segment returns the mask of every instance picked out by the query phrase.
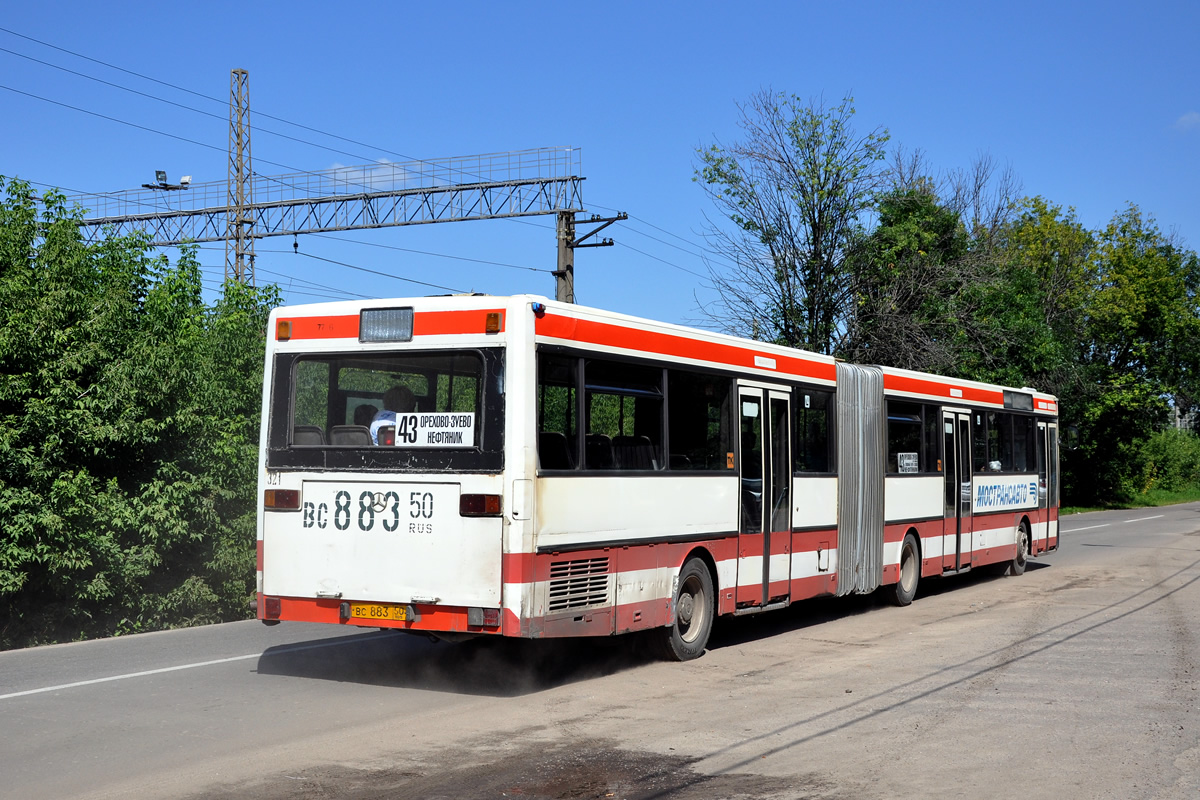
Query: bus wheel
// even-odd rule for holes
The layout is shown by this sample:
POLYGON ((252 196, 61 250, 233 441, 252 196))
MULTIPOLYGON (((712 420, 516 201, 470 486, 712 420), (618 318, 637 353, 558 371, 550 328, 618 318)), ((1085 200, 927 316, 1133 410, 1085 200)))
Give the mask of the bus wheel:
POLYGON ((896 606, 907 606, 912 602, 916 594, 920 576, 920 565, 919 552, 916 537, 909 533, 904 539, 901 550, 899 568, 899 578, 889 594, 889 598, 896 606))
POLYGON ((1030 551, 1030 532, 1027 523, 1022 521, 1018 529, 1017 544, 1017 551, 1015 556, 1008 566, 1008 570, 1011 575, 1016 576, 1022 575, 1026 568, 1028 556, 1030 551))
POLYGON ((691 558, 684 565, 679 575, 678 586, 674 599, 674 619, 671 625, 658 630, 660 651, 667 660, 684 661, 696 658, 703 654, 711 631, 715 612, 715 600, 712 578, 706 564, 699 558, 691 558))

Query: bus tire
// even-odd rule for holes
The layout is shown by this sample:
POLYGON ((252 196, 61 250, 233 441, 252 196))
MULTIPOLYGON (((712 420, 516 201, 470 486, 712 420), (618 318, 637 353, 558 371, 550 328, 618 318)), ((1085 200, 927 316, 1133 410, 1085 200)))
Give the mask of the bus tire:
POLYGON ((1030 550, 1030 531, 1027 523, 1023 520, 1018 527, 1017 540, 1016 546, 1017 546, 1016 554, 1013 559, 1008 565, 1008 573, 1014 576, 1022 575, 1025 571, 1030 550))
POLYGON ((911 533, 907 533, 901 547, 898 580, 891 588, 888 597, 896 606, 906 606, 911 604, 916 594, 920 578, 921 569, 919 548, 916 537, 911 533))
POLYGON ((703 654, 710 635, 715 614, 715 596, 711 574, 705 562, 701 558, 691 557, 684 565, 679 574, 673 603, 674 617, 671 624, 657 631, 661 655, 668 660, 683 661, 697 658, 703 654))

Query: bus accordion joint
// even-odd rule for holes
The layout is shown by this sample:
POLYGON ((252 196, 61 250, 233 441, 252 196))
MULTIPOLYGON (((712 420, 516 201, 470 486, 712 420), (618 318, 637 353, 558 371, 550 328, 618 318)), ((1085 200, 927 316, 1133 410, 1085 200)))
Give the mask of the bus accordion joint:
POLYGON ((263 508, 267 510, 280 511, 294 511, 300 509, 300 491, 293 489, 266 489, 263 495, 263 508))
POLYGON ((501 499, 500 495, 486 494, 461 494, 460 499, 460 515, 466 517, 500 516, 502 510, 501 499))

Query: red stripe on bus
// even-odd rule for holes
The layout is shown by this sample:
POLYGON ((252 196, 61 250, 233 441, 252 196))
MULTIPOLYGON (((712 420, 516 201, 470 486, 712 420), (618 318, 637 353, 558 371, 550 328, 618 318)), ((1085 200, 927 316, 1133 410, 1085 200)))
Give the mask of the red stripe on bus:
POLYGON ((500 323, 499 332, 504 332, 506 323, 503 309, 482 309, 480 310, 445 311, 416 312, 414 316, 413 336, 485 333, 486 316, 491 313, 500 314, 500 323))
POLYGON ((568 562, 607 558, 608 564, 603 574, 611 574, 661 568, 679 568, 687 554, 697 549, 706 550, 717 563, 736 558, 737 535, 732 535, 695 542, 673 543, 658 543, 649 541, 644 544, 620 545, 556 553, 531 554, 527 553, 508 553, 502 557, 502 573, 505 584, 526 584, 551 580, 550 565, 568 562))
POLYGON ((263 569, 264 539, 257 539, 256 544, 256 571, 261 572, 263 569))
POLYGON ((791 538, 793 552, 797 553, 836 549, 837 545, 837 532, 835 528, 824 530, 793 532, 791 538))
POLYGON ((790 599, 792 603, 807 599, 835 594, 836 589, 836 574, 828 573, 799 578, 793 578, 790 582, 790 599))
MULTIPOLYGON (((489 313, 500 313, 499 333, 505 331, 506 323, 503 309, 475 309, 451 311, 423 311, 414 313, 413 336, 448 335, 478 333, 485 333, 486 319, 489 313)), ((353 315, 280 318, 291 323, 290 340, 307 339, 359 338, 359 315, 353 315)))
POLYGON ((359 316, 355 314, 342 316, 320 316, 308 317, 280 318, 279 322, 286 321, 291 322, 291 331, 289 340, 304 339, 359 338, 359 316))
POLYGON ((637 351, 731 365, 749 369, 769 369, 755 364, 756 355, 775 361, 775 372, 833 381, 837 370, 834 364, 762 351, 721 343, 703 341, 683 336, 547 313, 535 321, 535 333, 540 336, 607 346, 637 351))
MULTIPOLYGON (((422 630, 478 633, 495 635, 502 631, 499 627, 488 628, 472 627, 468 625, 467 608, 415 604, 420 619, 413 621, 370 620, 364 619, 344 620, 339 617, 341 600, 332 598, 308 598, 282 597, 280 619, 286 621, 316 622, 344 625, 350 627, 391 628, 406 630, 422 630)), ((264 608, 261 599, 259 609, 264 608)))
POLYGON ((884 391, 897 391, 967 402, 986 403, 1003 406, 1003 391, 983 389, 977 387, 959 386, 934 380, 884 373, 884 391), (962 395, 951 395, 951 388, 960 391, 962 395))

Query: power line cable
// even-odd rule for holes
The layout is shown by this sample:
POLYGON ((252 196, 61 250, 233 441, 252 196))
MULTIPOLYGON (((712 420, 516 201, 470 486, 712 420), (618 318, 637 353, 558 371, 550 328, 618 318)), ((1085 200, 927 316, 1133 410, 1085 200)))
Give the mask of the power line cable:
MULTIPOLYGON (((182 92, 224 105, 228 101, 165 81, 65 48, 50 43, 0 26, 0 31, 85 60, 182 92)), ((257 110, 256 115, 346 142, 371 149, 392 154, 411 161, 420 161, 422 160, 388 149, 375 146, 295 122, 257 110)))
MULTIPOLYGON (((35 43, 169 88, 224 105, 227 101, 86 55, 0 26, 0 31, 35 43)), ((254 111, 255 116, 273 120, 278 122, 372 150, 397 156, 405 160, 423 164, 437 163, 429 159, 421 159, 386 148, 353 139, 261 111, 254 111)), ((223 117, 116 84, 8 50, 5 51, 118 88, 221 119, 223 117)), ((378 160, 266 129, 255 127, 261 131, 319 148, 369 161, 378 160)), ((263 160, 296 172, 308 172, 274 162, 263 160)), ((483 179, 483 175, 464 171, 464 174, 483 179)))
POLYGON ((318 238, 327 239, 333 241, 344 242, 416 254, 457 260, 493 266, 505 267, 511 269, 553 274, 554 270, 525 266, 474 258, 420 250, 353 239, 322 234, 308 234, 318 238))
MULTIPOLYGON (((0 51, 114 88, 212 118, 224 122, 228 122, 224 116, 190 106, 83 73, 5 48, 0 47, 0 51)), ((366 161, 375 161, 372 157, 331 147, 259 126, 254 127, 255 132, 268 134, 299 143, 366 161)))
POLYGON ((432 283, 420 281, 367 268, 299 251, 299 255, 375 275, 407 282, 460 294, 465 293, 463 290, 432 283))
MULTIPOLYGON (((631 226, 629 230, 634 233, 699 258, 714 258, 734 265, 733 261, 724 255, 717 253, 704 252, 704 246, 700 243, 687 239, 635 215, 629 213, 629 218, 639 223, 659 231, 680 241, 698 248, 701 252, 692 251, 650 235, 631 226)), ((617 211, 601 204, 591 203, 597 208, 612 211, 617 211)))
POLYGON ((633 251, 666 265, 704 280, 710 280, 709 276, 703 275, 694 271, 641 250, 620 242, 616 242, 617 245, 633 251))
MULTIPOLYGON (((200 146, 208 149, 227 154, 227 149, 218 147, 210 144, 100 113, 1 84, 0 88, 35 99, 138 129, 200 146)), ((297 173, 315 175, 319 174, 282 163, 262 158, 255 158, 256 162, 270 164, 297 173)), ((354 185, 369 189, 371 188, 365 184, 353 181, 347 181, 347 185, 354 185)), ((279 180, 285 186, 289 185, 279 180)))

